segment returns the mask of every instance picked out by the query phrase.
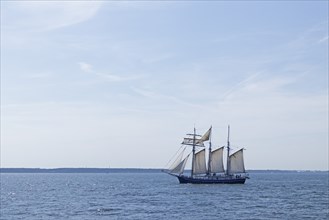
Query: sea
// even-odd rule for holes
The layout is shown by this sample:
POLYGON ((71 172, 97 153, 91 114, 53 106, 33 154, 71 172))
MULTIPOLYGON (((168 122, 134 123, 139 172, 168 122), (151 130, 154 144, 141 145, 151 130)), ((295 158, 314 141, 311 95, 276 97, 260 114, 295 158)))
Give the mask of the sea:
POLYGON ((282 171, 278 172, 268 171, 249 172, 250 179, 241 185, 228 185, 224 184, 212 185, 179 184, 177 178, 160 172, 132 172, 100 173, 0 173, 1 193, 1 219, 8 220, 15 219, 80 219, 185 219, 267 219, 329 219, 329 172, 301 171, 282 171))

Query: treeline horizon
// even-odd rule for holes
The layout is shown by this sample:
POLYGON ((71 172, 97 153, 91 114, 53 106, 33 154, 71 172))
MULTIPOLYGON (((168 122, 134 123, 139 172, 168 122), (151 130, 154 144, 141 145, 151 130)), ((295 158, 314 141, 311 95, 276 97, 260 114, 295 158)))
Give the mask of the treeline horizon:
MULTIPOLYGON (((158 173, 162 171, 164 169, 154 168, 0 168, 0 173, 158 173)), ((328 170, 290 170, 268 169, 262 169, 264 170, 256 169, 251 169, 246 171, 251 173, 270 172, 277 172, 275 173, 284 172, 328 172, 328 170)), ((186 170, 187 173, 190 170, 186 170)))

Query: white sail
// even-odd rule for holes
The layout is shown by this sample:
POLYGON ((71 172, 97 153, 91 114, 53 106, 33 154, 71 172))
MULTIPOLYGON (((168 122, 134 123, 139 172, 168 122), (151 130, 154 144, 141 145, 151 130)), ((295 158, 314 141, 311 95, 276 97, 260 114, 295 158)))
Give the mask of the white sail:
POLYGON ((178 155, 176 159, 173 163, 169 168, 169 170, 175 169, 182 160, 183 155, 186 148, 185 147, 179 155, 178 155))
POLYGON ((211 152, 211 156, 210 158, 211 160, 210 165, 211 173, 219 173, 224 172, 223 159, 223 151, 224 147, 221 147, 211 152))
POLYGON ((195 154, 194 164, 193 169, 193 173, 196 174, 203 174, 207 173, 206 163, 205 156, 205 149, 202 150, 195 154))
POLYGON ((185 166, 187 161, 190 154, 188 154, 177 166, 172 169, 170 169, 170 173, 182 174, 184 171, 185 166))
POLYGON ((243 149, 241 149, 229 156, 229 173, 244 173, 245 171, 243 156, 243 149))
POLYGON ((201 138, 196 141, 196 144, 200 144, 204 142, 209 140, 210 138, 212 127, 210 127, 210 128, 201 138))
POLYGON ((199 139, 195 139, 195 140, 192 138, 184 138, 183 142, 180 144, 189 145, 193 145, 193 141, 195 141, 195 145, 201 145, 203 142, 199 139))

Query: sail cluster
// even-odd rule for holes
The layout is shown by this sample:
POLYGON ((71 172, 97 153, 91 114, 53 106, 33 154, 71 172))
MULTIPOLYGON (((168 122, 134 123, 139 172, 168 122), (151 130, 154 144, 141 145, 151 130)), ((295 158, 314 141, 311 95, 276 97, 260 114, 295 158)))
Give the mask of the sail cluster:
POLYGON ((195 138, 187 137, 189 138, 184 138, 182 144, 187 145, 193 145, 193 144, 197 146, 204 146, 203 143, 204 142, 209 140, 210 139, 211 129, 211 128, 200 138, 195 138))
MULTIPOLYGON (((226 155, 227 157, 227 168, 226 173, 224 167, 224 159, 223 161, 224 153, 224 147, 219 148, 211 151, 211 143, 209 143, 209 148, 208 155, 206 155, 206 148, 203 142, 210 141, 211 133, 211 128, 202 136, 197 135, 200 138, 196 138, 197 134, 194 134, 193 138, 189 137, 184 139, 182 143, 184 145, 193 145, 192 158, 192 175, 204 175, 202 174, 211 175, 217 173, 224 173, 229 174, 240 173, 244 173, 245 171, 243 156, 243 148, 230 155, 226 155), (194 152, 195 147, 205 147, 197 152, 194 152), (207 162, 206 156, 208 156, 208 160, 207 162), (208 166, 206 165, 208 161, 208 166)), ((191 153, 183 158, 184 150, 177 158, 169 169, 169 173, 178 174, 180 175, 183 174, 185 166, 191 153)), ((227 146, 228 152, 229 150, 229 146, 227 146)))

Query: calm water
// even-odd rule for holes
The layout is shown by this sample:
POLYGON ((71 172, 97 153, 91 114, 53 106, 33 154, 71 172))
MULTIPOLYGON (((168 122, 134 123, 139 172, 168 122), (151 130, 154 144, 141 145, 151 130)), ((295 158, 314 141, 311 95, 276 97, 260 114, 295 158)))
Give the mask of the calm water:
POLYGON ((328 172, 295 172, 273 173, 263 172, 265 173, 250 173, 251 178, 243 185, 179 185, 177 179, 162 173, 125 173, 103 174, 1 174, 1 219, 233 219, 329 219, 329 195, 328 172))

